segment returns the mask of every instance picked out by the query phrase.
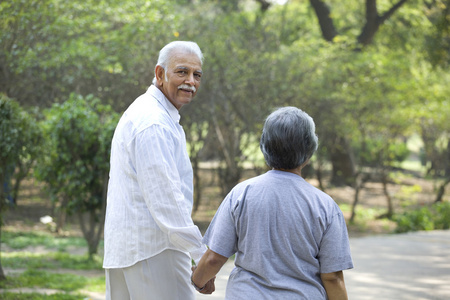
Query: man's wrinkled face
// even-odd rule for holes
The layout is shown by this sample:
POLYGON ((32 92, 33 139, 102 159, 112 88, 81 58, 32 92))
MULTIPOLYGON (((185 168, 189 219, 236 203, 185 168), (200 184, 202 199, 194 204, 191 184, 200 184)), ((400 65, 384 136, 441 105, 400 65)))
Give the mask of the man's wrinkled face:
POLYGON ((174 51, 165 70, 160 66, 156 66, 155 72, 158 86, 170 102, 179 110, 184 105, 190 103, 192 99, 195 95, 200 85, 202 73, 202 65, 200 60, 196 54, 189 53, 182 51, 174 51))

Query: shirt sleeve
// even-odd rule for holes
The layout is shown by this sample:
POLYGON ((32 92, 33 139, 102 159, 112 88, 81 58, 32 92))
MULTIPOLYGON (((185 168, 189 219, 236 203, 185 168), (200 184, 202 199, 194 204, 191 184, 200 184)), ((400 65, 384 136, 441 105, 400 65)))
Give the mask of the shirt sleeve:
MULTIPOLYGON (((202 237, 198 228, 193 222, 191 217, 192 199, 187 199, 183 193, 183 183, 180 172, 180 155, 184 150, 177 151, 177 147, 182 147, 184 144, 179 141, 175 135, 168 130, 155 125, 148 128, 137 135, 134 142, 137 180, 144 196, 146 204, 153 218, 161 230, 168 235, 170 242, 180 250, 190 252, 193 259, 197 264, 207 247, 202 244, 202 237)), ((190 164, 189 160, 186 156, 187 163, 190 164)))
POLYGON ((334 214, 328 227, 325 232, 320 245, 319 255, 320 269, 320 273, 330 273, 353 268, 353 264, 351 256, 350 247, 346 223, 341 211, 340 210, 334 214))
POLYGON ((206 232, 203 241, 211 250, 223 256, 228 257, 232 256, 233 254, 237 252, 238 241, 238 237, 235 225, 235 219, 233 212, 235 208, 232 200, 233 190, 222 202, 206 232))

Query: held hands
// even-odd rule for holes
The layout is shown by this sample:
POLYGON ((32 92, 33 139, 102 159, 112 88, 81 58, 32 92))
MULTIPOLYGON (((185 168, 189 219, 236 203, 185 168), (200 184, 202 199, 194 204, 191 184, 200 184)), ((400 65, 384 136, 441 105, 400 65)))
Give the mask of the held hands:
POLYGON ((191 279, 191 283, 198 292, 204 294, 212 294, 215 290, 215 280, 216 276, 215 276, 211 279, 202 287, 197 286, 194 282, 192 278, 193 278, 193 274, 195 270, 198 267, 194 266, 191 269, 193 273, 192 272, 191 279))

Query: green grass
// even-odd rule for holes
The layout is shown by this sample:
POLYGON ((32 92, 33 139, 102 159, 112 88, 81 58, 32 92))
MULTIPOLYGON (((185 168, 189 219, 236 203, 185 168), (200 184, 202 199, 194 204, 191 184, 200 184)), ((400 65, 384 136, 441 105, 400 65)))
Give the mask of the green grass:
POLYGON ((3 243, 14 249, 23 249, 29 246, 43 246, 48 249, 52 248, 56 249, 61 252, 67 251, 68 247, 83 247, 87 248, 87 243, 83 238, 73 237, 55 237, 49 233, 43 232, 24 232, 6 231, 2 231, 2 243, 3 243))
MULTIPOLYGON (((362 206, 356 206, 356 215, 354 220, 352 224, 349 224, 353 229, 359 232, 366 232, 369 228, 369 223, 374 220, 378 219, 378 217, 386 212, 386 208, 366 208, 362 206)), ((386 231, 390 231, 390 221, 386 219, 383 219, 378 221, 383 227, 386 231)), ((340 209, 344 212, 351 213, 352 206, 348 204, 339 204, 340 209)))
POLYGON ((65 273, 51 273, 46 271, 40 270, 34 270, 28 269, 28 270, 16 276, 9 276, 6 282, 0 284, 4 288, 8 288, 8 289, 25 287, 34 288, 38 287, 42 288, 60 290, 67 292, 72 292, 77 290, 82 289, 88 284, 88 278, 83 276, 65 273))
POLYGON ((0 294, 0 298, 6 300, 21 300, 25 299, 37 300, 44 299, 73 300, 88 299, 82 291, 105 292, 105 275, 89 276, 79 275, 81 270, 102 270, 102 258, 96 254, 91 260, 87 255, 76 255, 65 252, 69 248, 87 248, 86 243, 83 239, 72 237, 55 237, 49 233, 41 232, 18 232, 6 229, 2 233, 2 243, 17 251, 1 252, 1 261, 3 268, 19 270, 25 270, 9 274, 6 281, 0 282, 0 286, 3 290, 0 294), (21 288, 49 289, 54 290, 55 294, 47 295, 36 292, 31 293, 15 292, 11 290, 21 288), (45 253, 35 253, 21 250, 29 246, 39 246, 45 248, 45 253), (72 270, 77 270, 77 274, 73 274, 72 270))
POLYGON ((0 294, 2 298, 0 299, 5 300, 74 300, 87 299, 84 295, 78 294, 74 294, 58 293, 50 295, 48 295, 37 293, 15 293, 5 292, 7 293, 0 294))
POLYGON ((100 256, 94 256, 91 261, 88 256, 82 255, 74 255, 66 253, 56 252, 42 253, 20 252, 9 252, 7 253, 2 253, 1 262, 4 267, 16 269, 31 268, 35 269, 39 268, 52 269, 56 269, 61 268, 79 270, 89 270, 102 269, 102 262, 100 256))

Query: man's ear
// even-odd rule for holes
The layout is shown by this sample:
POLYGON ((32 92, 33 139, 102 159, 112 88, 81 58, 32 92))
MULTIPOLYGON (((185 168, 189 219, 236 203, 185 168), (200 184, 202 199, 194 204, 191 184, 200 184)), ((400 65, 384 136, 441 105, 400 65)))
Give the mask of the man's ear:
POLYGON ((164 68, 158 65, 155 68, 155 74, 157 81, 158 86, 162 86, 164 81, 165 72, 164 68))

